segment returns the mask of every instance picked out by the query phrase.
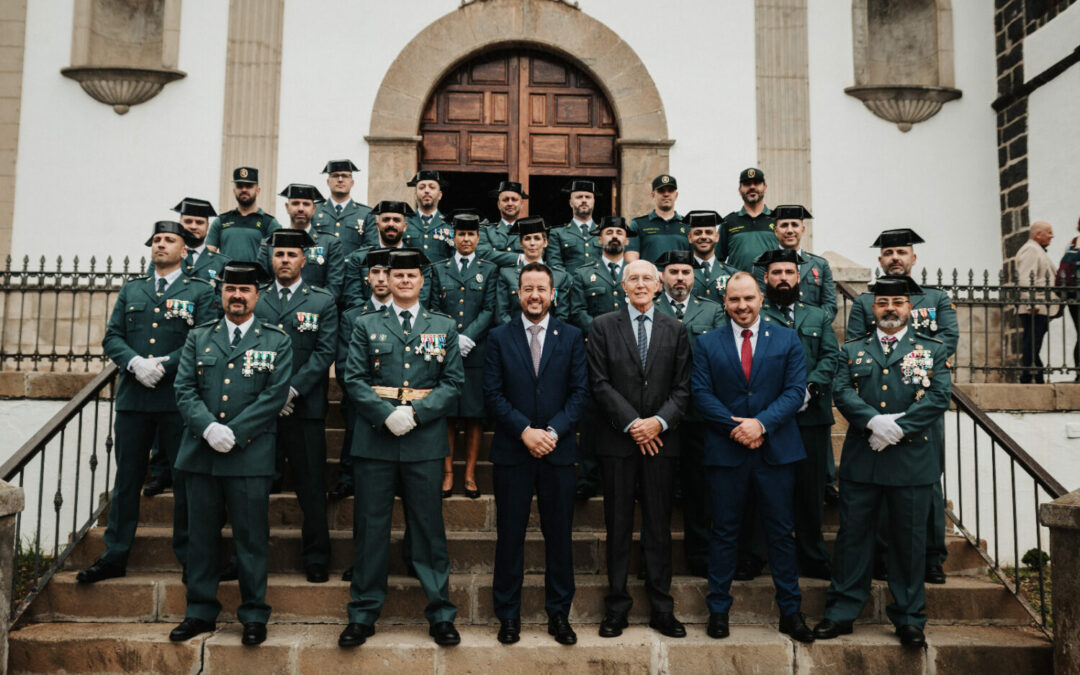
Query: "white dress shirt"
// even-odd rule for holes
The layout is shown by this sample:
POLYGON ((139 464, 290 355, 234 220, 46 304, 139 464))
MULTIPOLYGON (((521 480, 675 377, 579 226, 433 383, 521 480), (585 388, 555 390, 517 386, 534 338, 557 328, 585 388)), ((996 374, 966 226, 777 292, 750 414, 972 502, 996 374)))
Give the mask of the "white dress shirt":
POLYGON ((242 324, 236 324, 226 317, 225 320, 228 331, 228 337, 230 344, 236 329, 240 328, 241 340, 254 323, 254 313, 249 319, 242 324))
POLYGON ((163 277, 158 274, 156 269, 154 273, 154 285, 155 291, 158 286, 159 280, 163 278, 166 280, 166 290, 170 287, 175 280, 183 273, 179 266, 176 270, 163 277))
MULTIPOLYGON (((735 343, 736 354, 741 358, 743 338, 742 335, 743 328, 732 320, 731 325, 733 332, 735 343)), ((752 356, 756 351, 756 346, 760 324, 760 316, 752 325, 747 328, 751 331, 750 341, 752 356)))
MULTIPOLYGON (((291 285, 287 287, 289 289, 289 297, 291 298, 294 296, 297 289, 302 283, 302 277, 298 277, 296 281, 291 285)), ((276 292, 280 300, 280 298, 282 289, 286 287, 282 285, 279 281, 275 280, 275 286, 276 292)))
POLYGON ((420 312, 420 306, 419 302, 409 307, 399 307, 395 302, 391 302, 390 304, 400 324, 402 321, 401 312, 408 310, 410 313, 410 321, 415 322, 420 312))

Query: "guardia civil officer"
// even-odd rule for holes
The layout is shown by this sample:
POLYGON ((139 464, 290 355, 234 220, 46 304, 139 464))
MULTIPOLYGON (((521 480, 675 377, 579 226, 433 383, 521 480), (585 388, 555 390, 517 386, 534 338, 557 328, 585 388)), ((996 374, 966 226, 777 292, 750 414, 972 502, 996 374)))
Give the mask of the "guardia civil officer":
MULTIPOLYGON (((689 572, 695 576, 707 577, 708 542, 711 533, 704 464, 704 447, 705 425, 691 403, 678 429, 680 448, 676 481, 677 492, 681 492, 684 524, 684 548, 689 572)), ((710 300, 693 296, 696 263, 690 251, 676 250, 663 253, 656 262, 661 271, 663 291, 655 302, 656 311, 678 319, 686 328, 692 353, 698 337, 727 323, 727 317, 723 306, 710 300)))
POLYGON ((636 239, 628 243, 627 256, 629 261, 639 258, 654 262, 664 252, 670 250, 688 250, 687 227, 682 218, 675 209, 675 203, 678 197, 677 181, 673 176, 663 174, 653 178, 651 196, 655 208, 648 214, 634 219, 631 224, 631 229, 636 233, 636 239))
POLYGON ((928 518, 934 485, 940 484, 942 429, 939 421, 950 403, 951 383, 945 343, 910 326, 911 297, 922 291, 908 276, 886 275, 873 284, 874 303, 871 307, 876 326, 872 332, 844 343, 834 389, 836 406, 849 422, 840 469, 841 520, 833 558, 833 577, 827 592, 825 618, 813 629, 816 639, 828 639, 852 632, 852 626, 869 597, 874 540, 879 507, 888 506, 888 582, 893 601, 885 610, 904 646, 925 647, 925 609, 924 564, 928 518))
POLYGON ((281 228, 279 222, 272 216, 264 212, 257 204, 257 199, 260 192, 258 169, 250 167, 239 167, 233 171, 233 192, 238 207, 219 215, 211 224, 205 242, 210 249, 223 254, 233 260, 257 260, 263 240, 275 230, 281 228))
POLYGON ((499 269, 495 264, 477 257, 476 248, 479 238, 480 219, 475 213, 455 213, 452 222, 455 254, 444 262, 433 265, 431 269, 432 290, 428 306, 431 310, 445 314, 455 320, 465 376, 463 390, 455 413, 448 421, 448 437, 451 454, 445 460, 441 493, 444 499, 452 494, 454 441, 459 426, 464 430, 466 446, 466 463, 464 477, 464 494, 473 500, 480 496, 475 473, 482 435, 484 415, 483 372, 488 333, 494 322, 496 302, 496 285, 499 269))
POLYGON ((520 182, 510 181, 501 181, 496 189, 490 192, 490 196, 495 197, 500 215, 500 221, 482 226, 477 251, 481 257, 494 263, 501 267, 510 267, 518 264, 521 258, 521 251, 517 236, 511 234, 511 227, 521 215, 522 201, 529 199, 520 182))
POLYGON ((262 290, 254 312, 258 320, 276 325, 288 334, 293 346, 293 370, 289 382, 289 396, 278 417, 276 443, 276 464, 279 475, 287 462, 303 517, 301 564, 310 583, 327 582, 330 550, 324 483, 326 456, 325 420, 328 407, 329 368, 335 357, 337 345, 338 317, 336 303, 329 291, 304 281, 301 273, 308 263, 305 251, 315 244, 304 230, 282 229, 272 234, 269 242, 274 283, 262 290))
POLYGON ((371 210, 369 206, 351 199, 351 191, 355 184, 353 174, 359 170, 350 159, 328 160, 321 173, 327 174, 327 184, 329 191, 329 199, 319 204, 316 209, 311 221, 316 230, 331 234, 341 241, 342 256, 346 256, 353 251, 364 246, 371 228, 368 224, 367 217, 371 210))
POLYGON ((773 231, 776 223, 774 213, 763 203, 767 187, 764 172, 757 168, 747 168, 740 173, 738 192, 744 204, 741 208, 726 215, 720 230, 720 239, 717 245, 717 256, 736 269, 752 272, 754 261, 764 252, 776 247, 776 238, 773 231))
MULTIPOLYGON (((959 329, 956 311, 951 299, 945 291, 927 286, 922 288, 922 293, 911 297, 911 328, 921 333, 941 340, 950 358, 955 354, 959 338, 959 329)), ((882 231, 871 247, 879 248, 879 264, 884 274, 910 276, 917 259, 913 246, 925 241, 911 229, 902 228, 882 231)), ((947 582, 943 567, 947 554, 945 535, 945 518, 943 492, 939 481, 934 487, 928 523, 926 573, 925 578, 928 583, 942 584, 947 582)), ((850 312, 846 336, 848 340, 863 336, 874 330, 875 320, 872 310, 873 295, 865 292, 855 299, 850 312)), ((943 417, 938 423, 941 428, 940 462, 944 467, 943 417)), ((886 577, 883 561, 878 560, 877 577, 886 577)), ((884 544, 884 537, 879 537, 879 544, 884 544)))
MULTIPOLYGON (((370 296, 371 292, 366 283, 368 272, 366 257, 372 248, 400 249, 406 247, 404 238, 408 225, 408 219, 416 213, 406 202, 384 200, 379 202, 372 211, 372 215, 376 220, 377 241, 374 247, 358 249, 349 255, 345 260, 344 285, 342 296, 342 305, 347 308, 363 304, 370 296)), ((427 303, 431 285, 426 283, 421 291, 421 303, 427 303)))
POLYGON ((233 261, 223 269, 220 284, 225 317, 198 327, 189 334, 183 348, 176 380, 176 401, 185 426, 175 467, 186 473, 190 535, 186 617, 170 634, 170 640, 181 641, 214 629, 221 605, 217 598, 221 530, 227 515, 233 524, 241 603, 236 614, 243 625, 242 644, 257 645, 264 641, 271 607, 265 603, 269 533, 268 509, 274 464, 276 420, 288 398, 292 367, 292 347, 288 335, 275 324, 260 322, 254 316, 260 285, 269 279, 264 269, 255 262, 233 261))
MULTIPOLYGON (((518 237, 519 245, 523 252, 521 261, 513 267, 503 267, 499 272, 497 290, 496 324, 501 325, 509 322, 521 313, 520 300, 517 293, 519 276, 524 266, 534 262, 543 262, 544 253, 548 246, 548 227, 541 216, 531 216, 517 220, 511 229, 512 233, 518 237)), ((572 278, 566 271, 552 267, 551 271, 554 278, 554 292, 551 304, 551 313, 562 321, 569 321, 571 300, 572 278)))
POLYGON ((454 254, 453 230, 452 226, 439 210, 439 204, 443 196, 443 190, 450 185, 436 170, 423 170, 418 172, 405 184, 415 190, 415 213, 407 218, 407 227, 405 235, 406 245, 420 249, 431 262, 436 263, 447 259, 454 254))
MULTIPOLYGON (((89 583, 124 575, 139 516, 139 490, 146 472, 150 448, 155 442, 175 468, 182 425, 173 389, 182 345, 192 326, 213 316, 213 291, 209 283, 183 275, 181 269, 186 231, 175 221, 158 221, 145 245, 152 247, 153 274, 130 281, 121 288, 103 338, 103 350, 120 370, 115 406, 115 449, 116 473, 104 540, 106 549, 101 558, 77 575, 78 582, 89 583)), ((182 566, 188 565, 188 542, 185 481, 183 472, 174 468, 173 550, 182 566)))
MULTIPOLYGON (((606 216, 590 234, 596 237, 601 251, 601 256, 592 262, 581 265, 572 273, 570 323, 578 326, 587 337, 594 318, 626 307, 626 296, 622 283, 622 271, 627 263, 625 252, 629 237, 636 236, 621 216, 606 216)), ((600 478, 600 464, 596 455, 595 438, 596 425, 591 421, 598 415, 594 402, 590 401, 580 432, 578 475, 575 495, 578 500, 589 500, 599 492, 600 478)))
POLYGON ((572 274, 580 265, 591 262, 600 256, 601 252, 597 238, 591 234, 596 225, 593 219, 596 197, 600 194, 594 181, 586 180, 572 180, 561 191, 568 196, 572 216, 570 221, 559 227, 552 228, 549 233, 549 245, 546 252, 547 263, 551 267, 560 269, 572 274))
POLYGON ((356 647, 370 637, 385 601, 395 481, 401 481, 413 565, 428 602, 425 611, 430 634, 441 647, 458 644, 461 639, 453 624, 457 610, 449 598, 449 562, 439 489, 445 458, 448 454, 446 419, 456 408, 464 378, 455 321, 448 316, 424 309, 419 299, 424 277, 420 268, 428 263, 418 249, 390 253, 390 284, 393 302, 381 312, 362 315, 354 324, 345 371, 345 383, 359 413, 351 449, 354 460, 356 542, 347 627, 339 637, 339 646, 356 647))
POLYGON ((797 557, 801 576, 822 579, 830 579, 829 556, 822 534, 824 487, 821 479, 826 469, 826 457, 832 454, 831 431, 834 420, 832 413, 832 387, 839 357, 839 348, 832 326, 832 317, 825 309, 803 302, 802 280, 807 278, 804 273, 800 280, 800 269, 812 262, 804 260, 794 248, 782 248, 764 252, 754 264, 764 270, 765 300, 760 316, 764 322, 785 326, 796 331, 805 356, 807 381, 803 404, 795 418, 807 457, 795 465, 794 524, 797 557))
POLYGON ((723 220, 717 212, 706 210, 695 210, 688 213, 683 217, 688 229, 688 236, 695 263, 693 293, 696 297, 708 299, 723 304, 727 284, 733 274, 739 270, 719 260, 715 254, 719 233, 723 220))
MULTIPOLYGON (((293 183, 285 187, 279 195, 287 199, 285 208, 290 220, 289 229, 306 233, 312 241, 311 245, 304 249, 306 259, 302 274, 304 281, 310 286, 325 289, 336 299, 341 298, 344 279, 344 256, 342 252, 343 245, 339 238, 328 232, 319 230, 311 225, 311 219, 317 206, 325 201, 315 186, 293 183)), ((260 251, 260 261, 267 270, 271 270, 272 247, 268 238, 263 244, 260 251)))
MULTIPOLYGON (((795 251, 804 262, 799 265, 799 301, 805 304, 823 308, 832 318, 837 314, 837 304, 835 285, 830 265, 826 259, 804 250, 801 245, 801 241, 806 232, 805 219, 813 219, 810 213, 803 205, 779 205, 774 210, 776 225, 774 232, 780 248, 795 251)), ((755 274, 764 285, 763 269, 755 263, 755 274)))

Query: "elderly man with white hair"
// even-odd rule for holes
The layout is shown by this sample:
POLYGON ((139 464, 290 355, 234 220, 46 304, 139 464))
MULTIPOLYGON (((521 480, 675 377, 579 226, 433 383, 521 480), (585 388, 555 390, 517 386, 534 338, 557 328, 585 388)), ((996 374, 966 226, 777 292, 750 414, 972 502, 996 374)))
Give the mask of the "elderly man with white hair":
POLYGON ((1040 353, 1043 341, 1049 327, 1049 320, 1057 316, 1060 310, 1058 304, 1047 304, 1046 300, 1054 295, 1049 289, 1054 285, 1056 267, 1046 250, 1054 236, 1052 227, 1048 222, 1038 221, 1030 226, 1029 239, 1016 253, 1017 286, 1029 288, 1021 293, 1021 301, 1028 304, 1021 304, 1018 311, 1022 329, 1021 368, 1020 383, 1044 383, 1042 359, 1040 353))
POLYGON ((653 263, 640 259, 625 266, 622 279, 628 306, 595 318, 588 335, 587 357, 594 398, 600 411, 596 432, 596 449, 602 464, 609 590, 605 599, 606 613, 598 631, 601 637, 617 637, 625 626, 633 600, 626 589, 634 524, 635 485, 640 484, 646 590, 651 609, 650 626, 668 637, 685 637, 685 627, 675 618, 670 590, 672 571, 670 525, 674 470, 679 451, 677 427, 689 404, 691 359, 689 340, 683 324, 673 317, 657 311, 652 302, 660 287, 659 273, 653 263))

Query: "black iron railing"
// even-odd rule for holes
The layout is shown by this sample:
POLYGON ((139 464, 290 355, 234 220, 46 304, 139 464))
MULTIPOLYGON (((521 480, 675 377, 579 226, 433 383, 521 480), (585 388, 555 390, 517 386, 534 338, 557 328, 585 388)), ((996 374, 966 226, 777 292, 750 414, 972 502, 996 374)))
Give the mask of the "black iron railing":
POLYGON ((92 257, 88 269, 81 269, 77 255, 66 270, 59 256, 53 269, 46 269, 47 261, 43 255, 33 268, 29 256, 23 257, 21 267, 14 267, 9 255, 0 277, 0 299, 2 306, 0 317, 0 368, 7 370, 57 370, 58 363, 68 372, 78 368, 84 372, 95 370, 107 361, 100 346, 107 321, 120 288, 127 279, 146 273, 147 264, 144 258, 133 268, 128 258, 124 258, 121 269, 114 271, 112 258, 107 258, 103 270, 92 257))
POLYGON ((58 570, 62 568, 70 553, 86 534, 107 506, 110 486, 113 442, 112 428, 117 368, 108 362, 103 370, 57 413, 0 468, 0 478, 23 489, 25 493, 25 510, 16 518, 15 557, 15 573, 10 581, 13 587, 12 623, 16 621, 58 570), (103 501, 97 496, 103 492, 107 495, 103 501))

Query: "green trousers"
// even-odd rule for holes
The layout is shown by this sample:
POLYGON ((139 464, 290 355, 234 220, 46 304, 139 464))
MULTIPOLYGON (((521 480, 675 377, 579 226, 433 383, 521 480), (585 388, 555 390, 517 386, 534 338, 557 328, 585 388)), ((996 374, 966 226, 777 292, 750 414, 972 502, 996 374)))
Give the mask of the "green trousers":
POLYGON ((826 457, 831 454, 831 425, 799 426, 800 433, 806 452, 806 458, 796 463, 794 505, 794 526, 798 562, 801 568, 828 565, 829 555, 822 532, 824 497, 824 484, 819 480, 826 465, 826 457))
POLYGON ((310 419, 294 418, 290 416, 278 418, 276 441, 276 451, 292 478, 295 493, 303 515, 301 565, 305 567, 315 564, 327 565, 329 561, 330 545, 327 516, 325 481, 326 450, 325 424, 322 419, 310 419))

